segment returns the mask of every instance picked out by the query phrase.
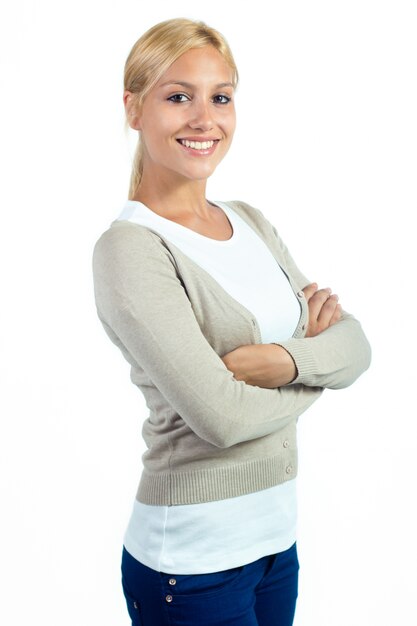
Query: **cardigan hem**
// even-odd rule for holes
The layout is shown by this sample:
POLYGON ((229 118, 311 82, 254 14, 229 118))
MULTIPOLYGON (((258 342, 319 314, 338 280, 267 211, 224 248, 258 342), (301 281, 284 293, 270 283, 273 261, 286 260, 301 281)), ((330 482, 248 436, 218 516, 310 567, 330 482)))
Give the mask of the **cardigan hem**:
POLYGON ((225 499, 244 495, 272 487, 295 478, 298 472, 298 458, 297 449, 287 449, 285 456, 280 455, 233 466, 208 469, 202 469, 191 472, 178 472, 151 474, 144 469, 137 489, 136 498, 141 503, 152 505, 170 505, 193 504, 225 499))

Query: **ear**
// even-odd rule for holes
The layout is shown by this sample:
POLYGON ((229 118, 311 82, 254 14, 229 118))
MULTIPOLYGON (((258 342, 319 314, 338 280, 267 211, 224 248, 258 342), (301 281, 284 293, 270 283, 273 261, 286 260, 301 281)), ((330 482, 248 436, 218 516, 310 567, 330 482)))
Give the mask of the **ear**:
POLYGON ((127 90, 125 90, 123 94, 123 99, 126 115, 126 117, 130 127, 135 130, 141 130, 140 121, 140 117, 137 104, 137 98, 135 94, 127 90))

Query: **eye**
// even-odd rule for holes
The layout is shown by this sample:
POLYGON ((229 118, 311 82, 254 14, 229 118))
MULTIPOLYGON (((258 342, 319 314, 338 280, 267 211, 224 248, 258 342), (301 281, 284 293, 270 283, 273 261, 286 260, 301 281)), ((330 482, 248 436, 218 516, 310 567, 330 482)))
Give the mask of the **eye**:
POLYGON ((176 103, 180 103, 185 101, 189 98, 184 94, 180 93, 178 93, 169 97, 168 100, 176 103), (183 98, 185 99, 180 99, 183 98))
POLYGON ((221 94, 219 94, 214 97, 214 101, 219 104, 227 104, 231 101, 231 97, 221 94), (220 100, 221 99, 223 100, 220 100))

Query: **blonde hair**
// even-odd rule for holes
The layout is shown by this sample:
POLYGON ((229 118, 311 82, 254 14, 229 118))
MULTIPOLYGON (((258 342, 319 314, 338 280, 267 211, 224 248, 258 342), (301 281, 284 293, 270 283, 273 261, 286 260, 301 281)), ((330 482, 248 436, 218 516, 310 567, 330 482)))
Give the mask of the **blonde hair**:
MULTIPOLYGON (((132 48, 126 60, 124 70, 124 89, 135 94, 136 105, 140 107, 149 92, 173 62, 190 49, 212 45, 223 57, 233 71, 233 83, 236 88, 238 81, 238 71, 230 48, 223 35, 203 22, 182 18, 175 18, 156 24, 143 34, 136 42, 132 48)), ((141 179, 143 170, 143 153, 141 141, 139 137, 133 160, 129 191, 129 200, 133 198, 141 179)), ((125 123, 125 131, 129 128, 127 117, 125 123)))

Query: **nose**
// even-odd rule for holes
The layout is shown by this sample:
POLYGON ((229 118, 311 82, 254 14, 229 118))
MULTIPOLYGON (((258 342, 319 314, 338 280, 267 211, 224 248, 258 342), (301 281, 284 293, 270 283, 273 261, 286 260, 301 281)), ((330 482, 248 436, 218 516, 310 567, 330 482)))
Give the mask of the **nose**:
POLYGON ((190 116, 189 125, 192 129, 200 129, 204 131, 212 130, 214 124, 211 111, 209 102, 201 101, 196 100, 192 109, 192 115, 190 116))

